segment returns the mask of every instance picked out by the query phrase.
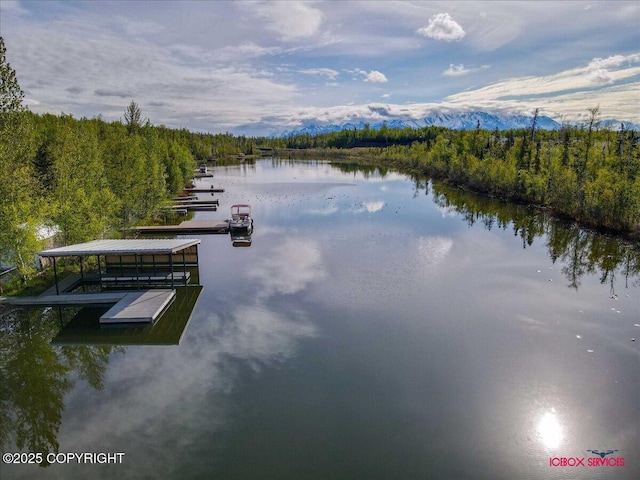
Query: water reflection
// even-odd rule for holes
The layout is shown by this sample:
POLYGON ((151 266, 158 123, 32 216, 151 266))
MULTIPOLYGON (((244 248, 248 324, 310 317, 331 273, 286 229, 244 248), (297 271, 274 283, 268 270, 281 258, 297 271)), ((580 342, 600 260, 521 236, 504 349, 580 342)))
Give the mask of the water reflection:
POLYGON ((326 275, 321 254, 319 242, 309 239, 285 238, 281 244, 275 246, 265 255, 252 264, 247 274, 249 279, 257 280, 261 286, 258 295, 267 296, 277 293, 282 294, 293 294, 306 288, 309 283, 323 279, 326 275))
POLYGON ((181 287, 176 287, 176 298, 156 322, 147 324, 101 325, 98 318, 111 307, 95 308, 84 308, 68 321, 59 320, 62 327, 51 343, 57 345, 178 345, 181 341, 191 317, 192 312, 203 288, 200 284, 181 287))
POLYGON ((384 201, 380 200, 377 201, 363 202, 363 207, 360 211, 365 211, 369 213, 374 213, 380 211, 384 206, 384 201))
POLYGON ((453 240, 450 238, 438 236, 432 236, 430 237, 422 237, 418 239, 418 258, 421 263, 428 266, 433 266, 442 262, 452 249, 453 245, 453 240))
POLYGON ((537 238, 544 238, 549 256, 554 263, 563 263, 562 272, 568 282, 569 287, 577 290, 581 284, 582 278, 586 275, 597 274, 602 284, 608 284, 612 295, 616 294, 616 280, 623 279, 625 288, 629 287, 634 278, 640 274, 640 251, 629 243, 592 231, 582 229, 576 224, 552 217, 545 212, 526 205, 516 204, 495 200, 424 179, 414 179, 417 186, 433 196, 433 200, 444 216, 459 215, 470 227, 479 223, 489 230, 496 228, 507 230, 512 230, 514 235, 521 238, 523 249, 532 246, 537 238))
MULTIPOLYGON (((370 170, 345 187, 345 175, 322 164, 265 162, 246 172, 219 169, 220 183, 235 181, 220 199, 229 203, 250 200, 260 215, 259 239, 248 249, 233 248, 226 236, 203 237, 201 275, 204 289, 181 345, 167 348, 128 347, 125 355, 112 355, 100 392, 77 383, 58 400, 65 403, 64 429, 58 425, 61 449, 126 450, 128 465, 113 475, 85 466, 58 466, 65 477, 169 478, 542 478, 565 473, 548 467, 550 455, 578 455, 590 448, 618 448, 630 457, 637 433, 637 344, 628 340, 636 332, 637 290, 616 291, 637 282, 637 254, 625 244, 546 217, 543 212, 487 199, 422 180, 418 191, 400 175, 370 170), (425 191, 440 203, 434 206, 425 191)), ((617 478, 634 478, 634 465, 616 471, 617 478)), ((14 465, 8 475, 29 477, 14 465)))
POLYGON ((250 247, 252 243, 252 232, 239 232, 235 231, 230 233, 230 238, 233 247, 250 247))
POLYGON ((67 319, 76 311, 48 309, 43 313, 39 310, 16 309, 1 315, 0 354, 0 389, 0 450, 9 451, 6 447, 13 441, 19 450, 34 452, 57 452, 59 447, 57 437, 64 408, 64 397, 76 382, 70 378, 76 377, 85 381, 95 390, 102 390, 105 371, 111 355, 122 350, 115 347, 55 347, 49 343, 59 329, 59 319, 61 315, 67 319))
POLYGON ((552 410, 544 413, 540 419, 537 426, 537 431, 544 447, 548 449, 554 449, 560 446, 562 439, 562 429, 554 408, 552 410))

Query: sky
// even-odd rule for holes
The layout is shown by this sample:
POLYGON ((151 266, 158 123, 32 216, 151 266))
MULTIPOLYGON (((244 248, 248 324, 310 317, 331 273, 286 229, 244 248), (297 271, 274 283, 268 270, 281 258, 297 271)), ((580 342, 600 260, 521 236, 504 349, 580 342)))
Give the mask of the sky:
POLYGON ((108 121, 124 119, 124 110, 133 99, 152 124, 212 133, 226 132, 252 136, 276 134, 304 126, 364 121, 419 120, 435 112, 479 111, 533 115, 535 110, 558 121, 584 121, 592 108, 599 106, 601 117, 640 123, 640 6, 637 2, 617 1, 336 1, 48 1, 0 0, 0 35, 4 38, 8 60, 16 72, 30 111, 71 114, 76 118, 101 116, 108 121))

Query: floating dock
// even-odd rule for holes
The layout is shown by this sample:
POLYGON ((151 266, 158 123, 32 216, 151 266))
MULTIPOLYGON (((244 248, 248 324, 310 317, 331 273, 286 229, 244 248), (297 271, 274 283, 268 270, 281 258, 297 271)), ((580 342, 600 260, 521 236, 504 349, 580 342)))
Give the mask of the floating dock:
POLYGON ((158 317, 173 300, 176 294, 175 290, 161 289, 154 289, 152 290, 126 293, 124 297, 110 309, 100 317, 100 324, 137 323, 153 323, 158 317))
POLYGON ((220 220, 193 220, 189 221, 184 221, 178 225, 146 226, 132 227, 133 230, 143 234, 227 234, 229 231, 229 226, 228 221, 220 220))
POLYGON ((187 329, 194 309, 203 287, 199 285, 191 285, 186 287, 176 287, 176 297, 154 323, 111 324, 100 324, 99 318, 105 313, 108 307, 81 310, 68 322, 51 342, 51 344, 64 346, 69 345, 110 345, 114 346, 127 345, 179 345, 187 329))

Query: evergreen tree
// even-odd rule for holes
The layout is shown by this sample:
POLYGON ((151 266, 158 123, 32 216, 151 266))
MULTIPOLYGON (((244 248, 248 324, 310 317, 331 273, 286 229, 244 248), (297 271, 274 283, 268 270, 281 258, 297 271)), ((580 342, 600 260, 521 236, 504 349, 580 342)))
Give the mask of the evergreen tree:
POLYGON ((0 35, 0 114, 13 112, 24 111, 22 101, 24 97, 24 93, 20 87, 16 76, 16 72, 12 69, 6 58, 6 49, 3 37, 0 35))

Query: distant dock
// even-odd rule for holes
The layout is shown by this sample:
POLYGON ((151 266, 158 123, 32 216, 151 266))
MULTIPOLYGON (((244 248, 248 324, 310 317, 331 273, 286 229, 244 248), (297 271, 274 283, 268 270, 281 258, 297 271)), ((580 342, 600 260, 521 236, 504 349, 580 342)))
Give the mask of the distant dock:
POLYGON ((188 197, 184 197, 183 199, 178 199, 174 201, 176 205, 214 205, 218 206, 220 201, 216 199, 212 200, 199 200, 188 197))
POLYGON ((190 221, 184 221, 178 225, 143 226, 136 227, 132 227, 133 230, 143 234, 226 234, 230 231, 228 221, 212 220, 192 220, 190 221))
POLYGON ((185 203, 183 204, 177 204, 169 206, 162 207, 161 210, 170 211, 217 211, 217 204, 207 203, 200 204, 196 203, 185 203))
POLYGON ((224 189, 218 188, 197 188, 193 187, 195 188, 185 188, 183 191, 188 194, 191 193, 221 193, 225 191, 224 189))

